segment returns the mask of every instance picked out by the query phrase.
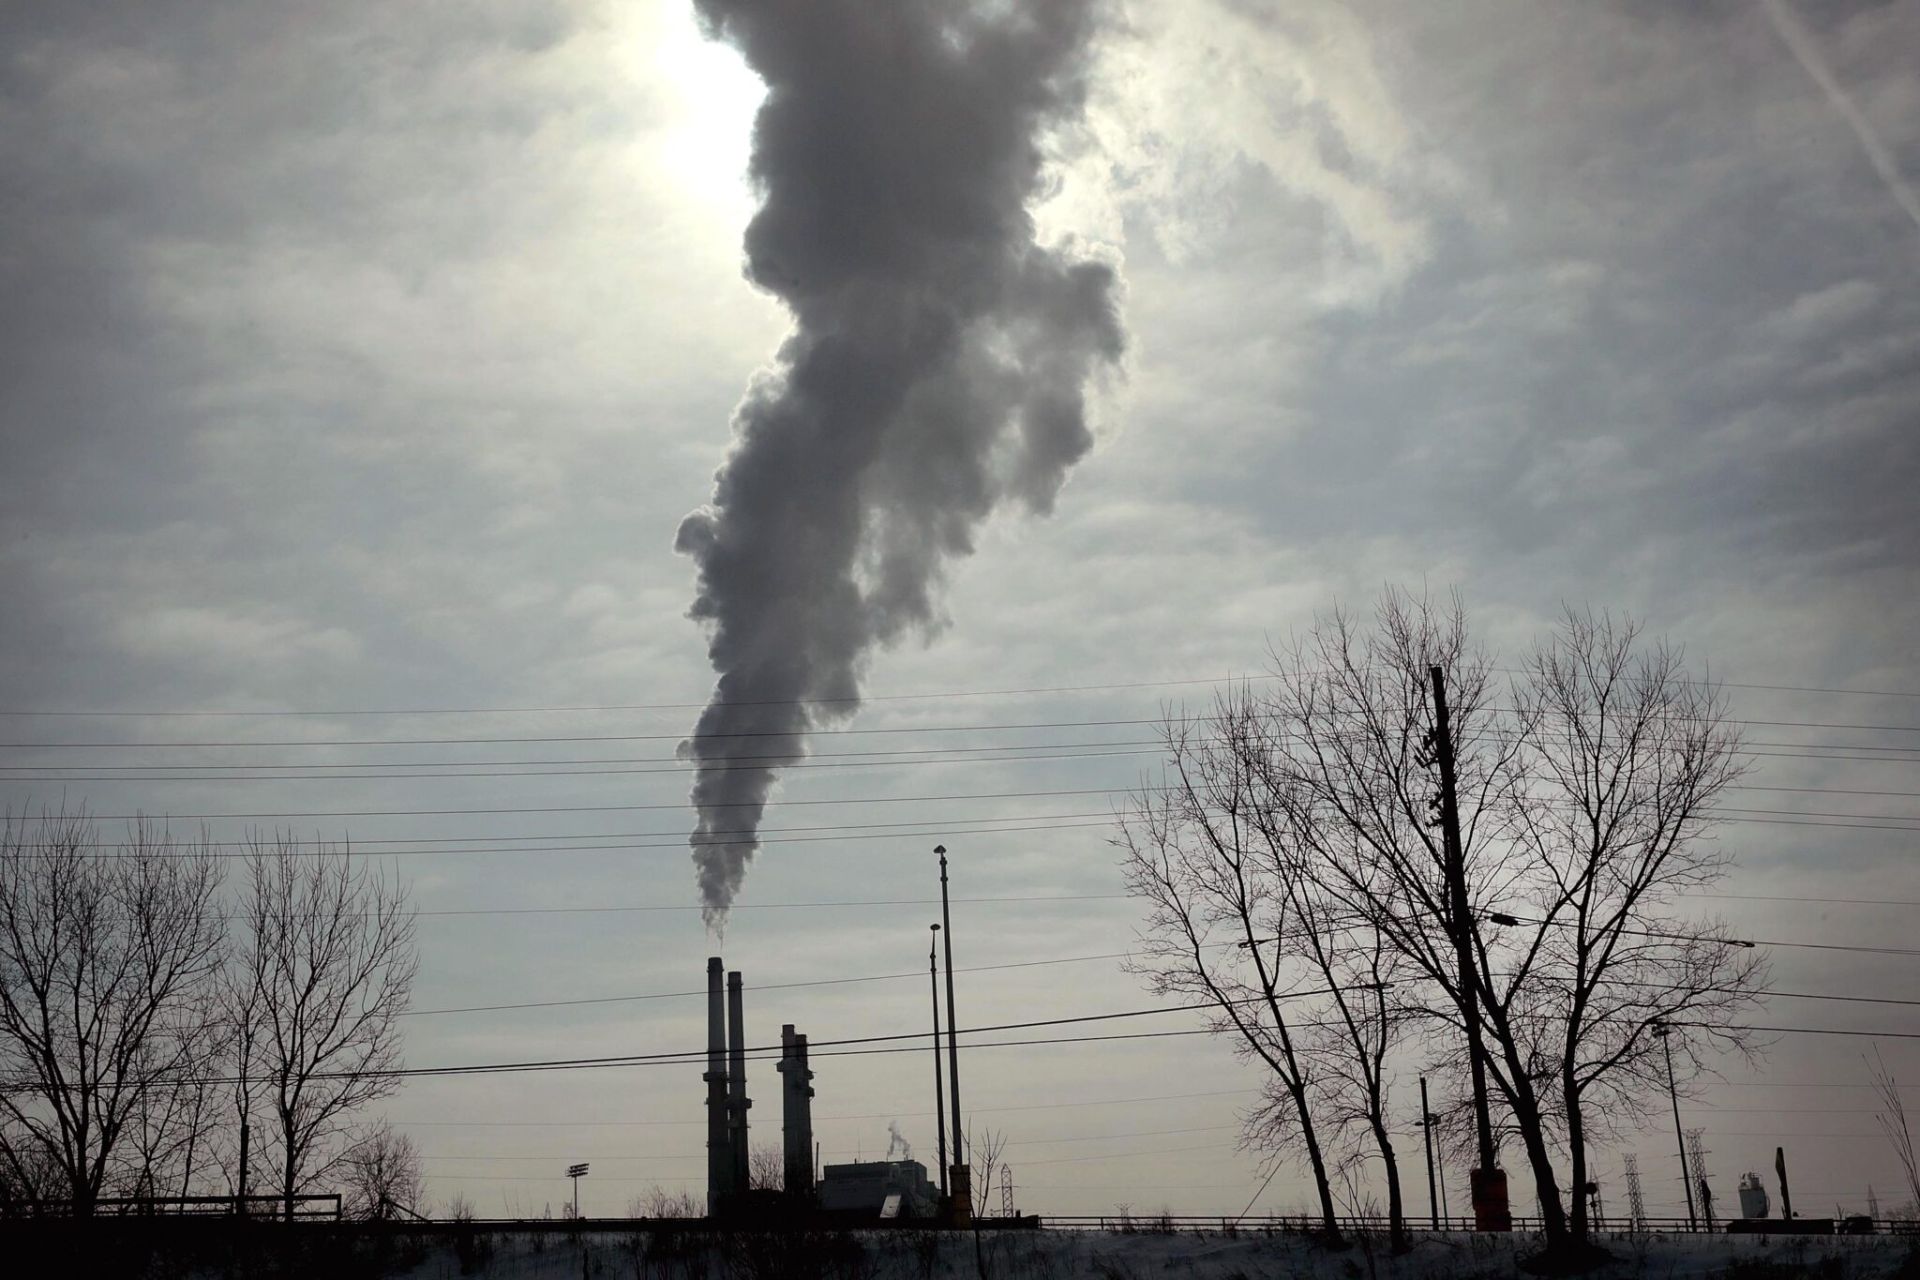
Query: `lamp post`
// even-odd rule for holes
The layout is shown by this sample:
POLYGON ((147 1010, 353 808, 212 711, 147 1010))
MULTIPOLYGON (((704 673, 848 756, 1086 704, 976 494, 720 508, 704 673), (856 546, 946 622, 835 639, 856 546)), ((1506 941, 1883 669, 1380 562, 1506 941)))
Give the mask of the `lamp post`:
POLYGON ((1672 1062, 1669 1036, 1671 1031, 1670 1025, 1662 1021, 1654 1021, 1650 1026, 1652 1034, 1661 1041, 1666 1059, 1681 1175, 1681 1181, 1686 1197, 1690 1230, 1697 1230, 1698 1226, 1683 1134, 1681 1130, 1677 1099, 1677 1085, 1672 1062))
POLYGON ((951 1114, 951 1143, 953 1170, 950 1189, 957 1218, 962 1224, 972 1217, 971 1194, 964 1148, 957 1057, 957 1019, 955 1009, 953 965, 946 849, 939 844, 934 851, 939 857, 946 974, 948 1061, 948 1079, 951 1114))
POLYGON ((580 1178, 586 1176, 589 1170, 589 1164, 584 1162, 568 1166, 567 1175, 572 1181, 573 1187, 573 1216, 575 1220, 579 1219, 578 1183, 580 1178))
POLYGON ((942 1080, 939 995, 937 951, 941 924, 935 923, 930 926, 931 932, 929 960, 933 1018, 933 1056, 935 1069, 936 1101, 935 1117, 938 1140, 939 1166, 938 1175, 942 1198, 948 1194, 945 1107, 942 1080))

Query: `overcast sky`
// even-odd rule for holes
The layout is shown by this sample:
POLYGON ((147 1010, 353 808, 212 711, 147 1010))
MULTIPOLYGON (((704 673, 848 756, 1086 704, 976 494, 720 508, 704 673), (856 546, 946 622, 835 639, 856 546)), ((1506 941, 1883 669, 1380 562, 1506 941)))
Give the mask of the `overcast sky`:
MULTIPOLYGON (((1909 946, 1917 915, 1920 467, 1920 4, 1470 0, 1445 5, 1184 0, 1106 8, 1084 60, 1085 110, 1048 136, 1042 241, 1114 268, 1126 350, 1091 402, 1094 441, 1044 516, 1017 506, 990 518, 938 588, 938 619, 871 657, 868 705, 820 753, 1045 744, 1010 762, 875 758, 790 773, 723 941, 749 986, 893 974, 876 982, 749 992, 750 1039, 792 1022, 819 1041, 921 1028, 928 905, 801 906, 934 895, 933 843, 951 848, 958 896, 1056 899, 955 905, 958 966, 1104 957, 961 975, 963 1026, 1136 1008, 1146 997, 1113 959, 1135 936, 1105 816, 1153 758, 1141 744, 1164 701, 1206 697, 1205 682, 1031 694, 978 692, 1206 681, 1259 669, 1266 646, 1335 601, 1363 604, 1386 582, 1460 590, 1483 637, 1517 655, 1565 601, 1632 611, 1726 681, 1865 693, 1732 689, 1758 755, 1751 790, 1719 835, 1741 870, 1701 912, 1761 938, 1909 946)), ((407 1058, 415 1066, 698 1048, 704 1030, 697 997, 439 1015, 439 1008, 696 991, 710 946, 686 849, 688 774, 672 759, 714 680, 676 528, 711 495, 736 405, 789 333, 789 312, 742 276, 757 79, 736 51, 702 38, 689 3, 28 3, 0 18, 0 437, 10 479, 0 509, 0 687, 7 803, 84 802, 102 816, 158 812, 232 840, 252 823, 393 853, 427 913, 544 907, 647 910, 427 916, 407 1058), (291 778, 260 775, 270 765, 355 765, 291 778), (154 778, 156 763, 219 768, 154 778)), ((965 1102, 1006 1133, 1023 1211, 1237 1211, 1260 1183, 1234 1127, 1256 1078, 1205 1037, 975 1051, 961 1065, 965 1102)), ((704 1186, 699 1067, 433 1079, 385 1104, 427 1152, 431 1196, 531 1212, 565 1197, 564 1164, 591 1159, 582 1209, 613 1214, 650 1184, 704 1186)), ((1721 1203, 1785 1141, 1808 1212, 1895 1196, 1896 1168, 1869 1115, 1860 1039, 1782 1034, 1766 1061, 1691 1101, 1721 1203)), ((890 1118, 932 1163, 929 1065, 920 1054, 817 1061, 818 1129, 827 1160, 884 1150, 890 1118)), ((1780 990, 1911 996, 1915 957, 1780 948, 1772 966, 1780 990)), ((1669 1135, 1621 1135, 1597 1160, 1610 1204, 1625 1209, 1617 1152, 1640 1150, 1651 1212, 1680 1208, 1669 1135)), ((1902 1008, 1774 999, 1771 1024, 1920 1032, 1902 1008)), ((759 1069, 754 1120, 777 1133, 776 1076, 759 1069)), ((1920 1041, 1881 1040, 1889 1064, 1920 1081, 1920 1041)), ((1260 1205, 1307 1203, 1289 1170, 1260 1205)))

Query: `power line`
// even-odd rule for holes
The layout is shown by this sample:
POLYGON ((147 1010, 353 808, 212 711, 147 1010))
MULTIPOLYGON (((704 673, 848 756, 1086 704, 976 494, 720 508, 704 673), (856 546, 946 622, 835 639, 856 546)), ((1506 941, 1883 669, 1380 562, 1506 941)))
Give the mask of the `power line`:
MULTIPOLYGON (((973 1108, 979 1115, 1034 1110, 1047 1110, 1232 1096, 1250 1096, 1255 1090, 1229 1089, 1166 1094, 989 1106, 977 1105, 973 1108)), ((444 1121, 396 1119, 393 1123, 411 1127, 561 1127, 573 1125, 600 1125, 616 1127, 705 1126, 706 1120, 613 1120, 596 1118, 587 1120, 444 1121)), ((813 1116, 815 1122, 902 1118, 922 1118, 936 1114, 931 1112, 893 1110, 884 1112, 813 1116)))
MULTIPOLYGON (((556 915, 669 912, 699 912, 706 908, 692 904, 530 908, 491 908, 424 910, 412 913, 421 917, 452 917, 506 915, 556 915)), ((898 899, 806 901, 802 902, 732 903, 728 911, 882 907, 938 905, 939 899, 898 899)), ((1073 902, 1128 899, 1130 894, 1111 894, 1006 895, 950 899, 957 903, 996 904, 1050 902, 1073 902)))
MULTIPOLYGON (((705 998, 709 993, 703 989, 695 991, 679 991, 590 998, 582 998, 405 1011, 401 1016, 427 1016, 520 1010, 533 1008, 590 1005, 694 997, 705 998)), ((844 985, 890 980, 922 978, 925 974, 916 972, 865 975, 839 978, 751 985, 747 990, 766 991, 844 985)), ((1130 953, 1122 952, 1056 958, 957 968, 955 973, 976 973, 1125 958, 1130 953)))
MULTIPOLYGON (((1819 943, 1770 939, 1730 939, 1724 940, 1735 945, 1775 947, 1910 956, 1920 956, 1920 949, 1846 944, 1819 943)), ((1611 927, 1605 931, 1629 935, 1683 941, 1704 941, 1704 935, 1679 933, 1621 927, 1611 927)), ((1576 922, 1569 920, 1548 921, 1535 918, 1514 916, 1505 912, 1489 913, 1485 917, 1495 924, 1510 923, 1570 927, 1576 922)))
MULTIPOLYGON (((358 1078, 375 1075, 396 1079, 655 1066, 684 1066, 703 1062, 708 1051, 702 1048, 665 1052, 389 1069, 376 1072, 352 1071, 317 1073, 313 1079, 358 1078)), ((927 1031, 920 1031, 816 1041, 809 1047, 814 1058, 924 1052, 927 1031)), ((968 1042, 968 1049, 1107 1043, 1218 1034, 1212 1027, 968 1042)), ((1212 1005, 1183 1005, 1110 1012, 956 1029, 956 1034, 970 1036, 1177 1013, 1206 1012, 1212 1005)), ((1669 1024, 1682 1027, 1706 1027, 1713 1030, 1920 1040, 1920 1031, 1706 1023, 1671 1018, 1669 1024)), ((746 1059, 761 1062, 777 1060, 781 1045, 748 1046, 743 1052, 746 1059)), ((176 1086, 236 1083, 228 1077, 168 1081, 176 1086)), ((1307 1027, 1333 1024, 1301 1020, 1292 1025, 1307 1027)), ((1315 993, 1295 992, 1281 998, 1315 993)))
MULTIPOLYGON (((523 1010, 533 1008, 570 1007, 679 998, 704 998, 710 993, 702 989, 599 997, 557 999, 408 1011, 404 1016, 430 1016, 523 1010)), ((914 971, 755 985, 752 990, 776 990, 843 985, 892 980, 920 979, 924 974, 914 971)), ((1920 1006, 1920 999, 1864 996, 1828 993, 1755 991, 1756 997, 1912 1006, 1920 1006)), ((1125 952, 1053 958, 960 968, 956 973, 974 973, 1126 958, 1133 953, 1125 952)), ((1288 992, 1286 998, 1325 993, 1315 990, 1288 992)), ((1238 945, 1230 941, 1210 945, 1221 950, 1238 945)), ((1631 983, 1638 987, 1658 984, 1631 983)), ((1210 1006, 1178 1006, 1204 1008, 1210 1006)))
MULTIPOLYGON (((353 848, 357 856, 385 858, 506 854, 555 854, 775 846, 806 843, 890 840, 915 835, 1021 834, 1026 832, 1109 828, 1114 820, 1111 815, 1098 815, 1096 820, 1043 822, 987 827, 927 823, 911 825, 928 828, 920 831, 835 829, 835 833, 819 835, 760 835, 693 840, 688 832, 666 840, 594 844, 388 849, 375 842, 372 848, 353 848), (837 834, 838 830, 850 830, 853 834, 837 834)), ((1850 830, 1920 832, 1920 826, 1810 819, 1729 816, 1721 821, 1751 825, 1782 825, 1850 830)), ((204 848, 144 849, 137 856, 168 858, 209 857, 219 859, 239 859, 251 856, 246 847, 216 842, 204 848)), ((86 856, 107 859, 136 856, 133 852, 95 852, 86 856)), ((962 821, 1025 822, 1019 817, 1004 819, 970 819, 962 821)))
MULTIPOLYGON (((631 704, 594 704, 500 707, 347 708, 325 709, 158 709, 138 710, 0 709, 0 716, 70 718, 233 718, 538 714, 561 713, 583 714, 659 710, 701 710, 712 704, 734 707, 779 706, 831 706, 885 702, 1089 692, 1266 681, 1283 678, 1271 673, 1089 684, 887 694, 868 694, 842 697, 759 700, 693 701, 631 704)), ((1920 691, 1878 690, 1730 681, 1682 679, 1680 683, 1767 691, 1898 698, 1920 698, 1920 691)), ((1504 674, 1528 674, 1525 668, 1492 668, 1504 674)))
MULTIPOLYGON (((560 743, 657 741, 680 742, 696 737, 691 731, 635 734, 458 736, 433 738, 279 739, 128 741, 118 740, 0 742, 0 749, 21 750, 91 748, 227 748, 250 747, 299 748, 353 746, 492 745, 512 743, 560 743)), ((1164 716, 1056 721, 1027 721, 872 727, 821 727, 801 729, 739 730, 696 735, 704 742, 767 738, 806 739, 921 733, 963 733, 1066 728, 1159 726, 1165 723, 1164 716)), ((1721 717, 1718 723, 1751 727, 1783 727, 1891 733, 1920 733, 1920 725, 1721 717)), ((1847 744, 1831 744, 1837 749, 1914 750, 1906 747, 1853 748, 1847 744)), ((1511 708, 1485 708, 1488 713, 1512 712, 1511 708)))
MULTIPOLYGON (((184 773, 180 770, 243 769, 345 769, 371 766, 318 764, 262 765, 0 765, 0 771, 12 771, 0 783, 123 782, 309 782, 490 779, 499 778, 681 776, 754 769, 812 772, 870 768, 909 768, 1159 756, 1165 751, 1161 746, 1125 747, 1118 750, 1045 751, 1035 754, 981 754, 1033 750, 1017 746, 925 751, 830 753, 818 757, 799 752, 632 768, 466 769, 455 761, 428 772, 420 769, 325 773, 184 773), (111 773, 45 772, 82 768, 123 770, 111 773), (174 772, 123 772, 135 769, 162 769, 174 772), (855 755, 911 758, 836 758, 855 755)), ((1778 758, 1875 763, 1920 763, 1920 757, 1870 757, 1799 752, 1745 750, 1740 753, 1751 758, 1778 758)), ((1836 793, 1907 795, 1912 792, 1843 790, 1836 793)), ((1771 790, 1822 790, 1818 789, 1742 787, 1771 790)))
MULTIPOLYGON (((355 810, 211 813, 74 815, 96 821, 217 821, 325 818, 451 816, 465 817, 573 813, 685 811, 688 801, 646 804, 490 807, 390 810, 355 810)), ((1125 787, 1062 788, 1007 792, 861 797, 826 799, 770 799, 765 805, 817 806, 916 803, 926 804, 984 800, 1077 797, 1166 792, 1169 787, 1125 787)), ((1904 830, 1913 828, 1880 824, 1901 822, 1920 823, 1920 815, 1827 815, 1825 811, 1809 811, 1732 808, 1707 812, 1749 815, 1726 820, 1760 824, 1904 830), (1841 822, 1840 817, 1860 819, 1841 822)), ((421 838, 420 842, 442 843, 545 838, 538 836, 421 838)), ((937 826, 947 818, 904 823, 866 825, 937 826)), ((713 808, 746 807, 755 801, 707 806, 713 808)), ((1022 815, 1002 819, 959 819, 975 821, 1023 821, 1022 815)), ((410 839, 394 839, 374 844, 415 843, 410 839)), ((633 833, 668 835, 675 833, 633 833)))
MULTIPOLYGON (((564 1160, 581 1159, 617 1161, 628 1160, 676 1160, 705 1159, 705 1152, 649 1153, 637 1156, 608 1151, 581 1151, 562 1155, 526 1153, 421 1153, 423 1159, 472 1160, 564 1160)), ((1060 1144, 1078 1142, 1098 1142, 1150 1136, 1167 1136, 1240 1129, 1240 1124, 1196 1126, 1168 1129, 1025 1139, 1007 1142, 1008 1147, 1060 1144)), ((1128 1153, 1103 1153, 1074 1159, 1125 1158, 1128 1153)), ((1030 1160, 1025 1163, 1049 1163, 1054 1161, 1030 1160)), ((824 1117, 813 1117, 817 1124, 824 1117)))

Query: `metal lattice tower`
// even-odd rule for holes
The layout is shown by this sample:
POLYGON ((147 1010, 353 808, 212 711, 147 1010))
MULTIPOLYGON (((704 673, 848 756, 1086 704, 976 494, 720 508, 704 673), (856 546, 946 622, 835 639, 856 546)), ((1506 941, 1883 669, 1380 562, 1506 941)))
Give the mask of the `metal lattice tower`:
POLYGON ((1627 1187, 1629 1206, 1629 1219, 1632 1229, 1636 1231, 1645 1230, 1645 1214, 1644 1201, 1636 1154, 1628 1153, 1623 1156, 1623 1172, 1627 1187))
POLYGON ((1703 1128, 1694 1128, 1687 1131, 1687 1145, 1690 1170, 1700 1197, 1702 1219, 1710 1232, 1714 1226, 1714 1219, 1711 1194, 1707 1181, 1703 1128))
POLYGON ((1015 1216, 1013 1181, 1010 1168, 1003 1166, 1001 1170, 1001 1211, 1003 1217, 1010 1218, 1015 1216))
POLYGON ((1870 1183, 1867 1190, 1867 1198, 1868 1216, 1878 1222, 1880 1218, 1880 1209, 1877 1197, 1872 1188, 1870 1183))

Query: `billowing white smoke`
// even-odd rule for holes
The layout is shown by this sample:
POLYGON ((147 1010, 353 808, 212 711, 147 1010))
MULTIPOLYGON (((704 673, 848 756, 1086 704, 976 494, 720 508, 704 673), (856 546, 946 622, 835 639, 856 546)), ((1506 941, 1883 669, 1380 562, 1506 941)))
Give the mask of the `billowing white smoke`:
POLYGON ((888 1127, 889 1135, 889 1143, 885 1159, 889 1161, 906 1161, 912 1159, 912 1147, 902 1134, 897 1120, 891 1120, 888 1127))
POLYGON ((1003 502, 1047 513, 1068 469, 1090 448, 1084 400, 1088 380, 1122 353, 1113 268, 1039 245, 1027 207, 1042 185, 1041 137, 1079 110, 1096 0, 694 0, 709 33, 736 45, 769 87, 755 126, 751 169, 763 201, 746 234, 746 274, 789 306, 795 323, 773 370, 755 379, 735 414, 735 445, 717 475, 712 501, 684 519, 675 544, 699 566, 692 616, 709 624, 717 690, 681 753, 695 762, 693 853, 708 925, 720 925, 758 846, 757 829, 779 768, 803 758, 807 731, 855 711, 863 663, 875 647, 931 626, 944 562, 969 553, 978 525, 1003 502))

